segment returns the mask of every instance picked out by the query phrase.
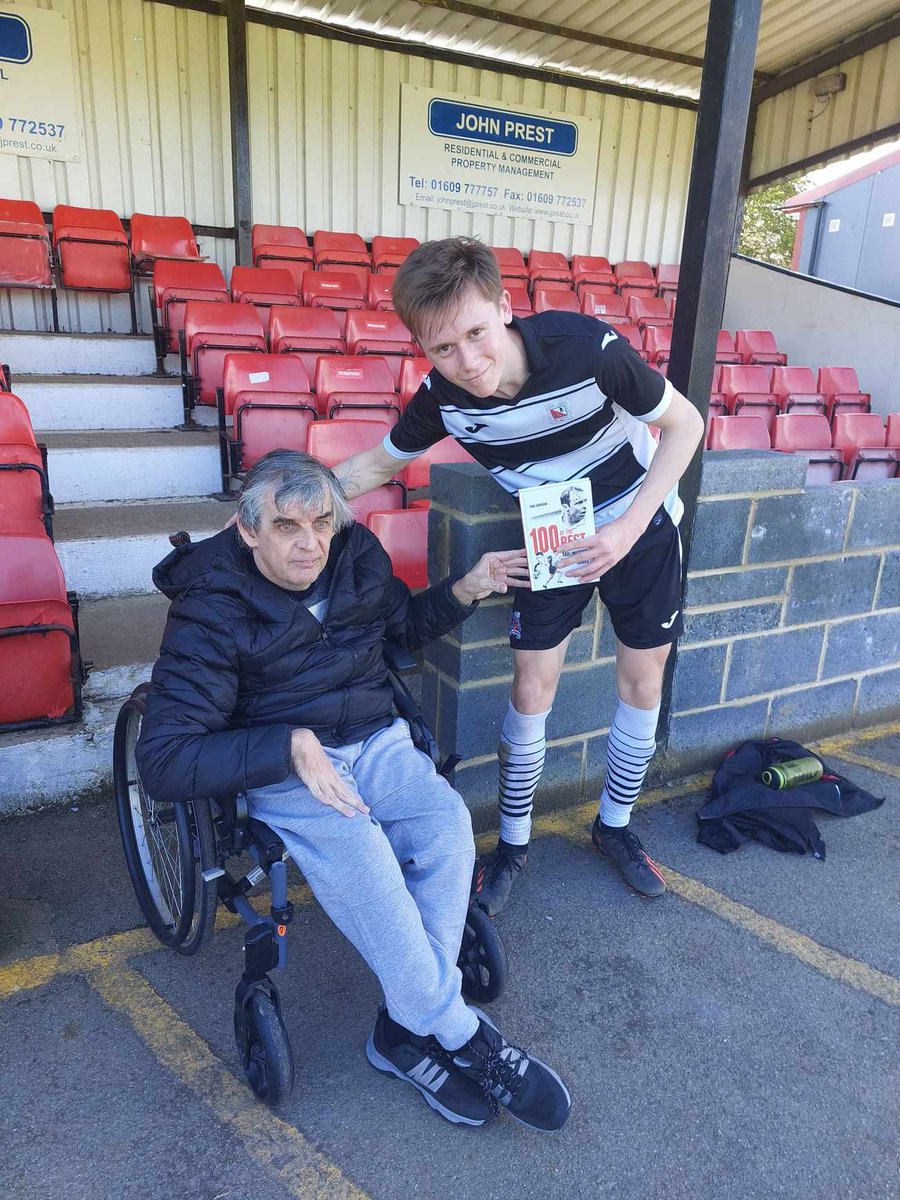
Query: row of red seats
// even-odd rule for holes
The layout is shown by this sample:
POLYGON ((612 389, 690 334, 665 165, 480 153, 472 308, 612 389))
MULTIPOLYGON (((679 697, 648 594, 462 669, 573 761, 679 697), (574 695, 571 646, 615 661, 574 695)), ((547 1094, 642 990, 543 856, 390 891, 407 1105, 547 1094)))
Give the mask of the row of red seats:
POLYGON ((856 371, 853 367, 821 366, 815 379, 811 368, 801 367, 723 364, 715 368, 709 411, 720 415, 755 414, 764 419, 771 433, 776 414, 796 411, 823 415, 832 423, 838 414, 849 412, 869 413, 871 406, 871 395, 860 390, 856 371))
POLYGON ((576 286, 591 284, 612 284, 618 287, 632 287, 653 292, 677 290, 679 275, 678 264, 661 264, 655 269, 645 260, 626 260, 613 265, 606 256, 574 255, 570 261, 562 252, 531 250, 526 261, 519 249, 511 247, 491 247, 498 261, 502 277, 505 281, 518 282, 528 285, 549 281, 564 281, 576 286))
POLYGON ((77 597, 68 592, 52 540, 52 500, 48 486, 45 448, 37 444, 25 404, 11 392, 0 392, 0 730, 14 730, 78 720, 82 716, 81 688, 85 678, 80 656, 77 622, 77 597))
POLYGON ((833 429, 822 414, 794 412, 775 415, 771 429, 763 418, 746 413, 734 416, 709 415, 706 447, 711 450, 762 449, 800 454, 809 459, 807 484, 831 483, 840 479, 864 480, 894 478, 900 473, 900 413, 889 414, 886 425, 877 413, 846 412, 836 414, 833 429))

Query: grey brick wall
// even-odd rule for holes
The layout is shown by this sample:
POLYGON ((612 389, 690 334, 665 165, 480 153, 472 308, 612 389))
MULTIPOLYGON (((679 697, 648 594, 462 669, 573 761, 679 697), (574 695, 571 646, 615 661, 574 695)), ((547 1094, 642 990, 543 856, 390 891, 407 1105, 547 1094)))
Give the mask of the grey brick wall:
MULTIPOLYGON (((870 484, 844 483, 806 490, 803 461, 769 451, 706 454, 686 592, 685 631, 675 658, 670 710, 657 735, 663 752, 655 759, 652 779, 713 764, 727 748, 748 737, 778 735, 803 739, 900 715, 900 481, 870 484)), ((472 806, 492 809, 496 793, 495 749, 512 679, 512 657, 507 640, 512 601, 499 597, 486 602, 451 637, 426 649, 422 700, 443 751, 465 754, 455 780, 472 806)), ((602 608, 595 601, 586 612, 582 628, 574 635, 548 729, 548 759, 538 803, 571 802, 596 792, 602 778, 606 736, 616 701, 613 633, 602 608)), ((432 579, 463 571, 485 550, 522 545, 518 507, 479 466, 460 464, 433 468, 429 525, 429 572, 432 579)))

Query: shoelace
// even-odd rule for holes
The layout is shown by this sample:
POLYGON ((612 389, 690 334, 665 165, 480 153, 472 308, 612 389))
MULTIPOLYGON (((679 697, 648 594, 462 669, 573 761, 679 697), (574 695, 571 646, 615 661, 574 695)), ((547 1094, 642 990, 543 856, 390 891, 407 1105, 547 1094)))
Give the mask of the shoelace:
POLYGON ((645 857, 642 845, 637 835, 631 831, 626 829, 622 837, 622 841, 625 846, 630 858, 634 861, 641 861, 645 857))
POLYGON ((498 1085, 510 1094, 512 1098, 516 1098, 524 1084, 524 1073, 519 1074, 518 1067, 523 1058, 527 1063, 527 1054, 517 1047, 507 1043, 499 1047, 491 1046, 486 1056, 478 1055, 480 1060, 479 1081, 485 1096, 497 1102, 493 1094, 498 1085))

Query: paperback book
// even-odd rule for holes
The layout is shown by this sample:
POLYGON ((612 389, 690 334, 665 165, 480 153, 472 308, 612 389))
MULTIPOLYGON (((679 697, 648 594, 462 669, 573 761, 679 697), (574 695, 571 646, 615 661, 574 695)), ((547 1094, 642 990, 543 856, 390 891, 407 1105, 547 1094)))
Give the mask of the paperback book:
POLYGON ((577 558, 560 559, 561 553, 572 549, 579 542, 595 532, 591 483, 588 477, 523 489, 518 492, 532 587, 534 591, 580 584, 583 580, 563 573, 563 567, 572 568, 577 564, 577 558))

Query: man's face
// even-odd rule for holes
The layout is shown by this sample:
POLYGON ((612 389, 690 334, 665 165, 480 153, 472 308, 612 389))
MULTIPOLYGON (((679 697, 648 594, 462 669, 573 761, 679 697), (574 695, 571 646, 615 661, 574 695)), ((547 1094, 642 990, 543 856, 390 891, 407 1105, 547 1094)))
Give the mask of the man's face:
POLYGON ((334 530, 330 504, 326 497, 310 510, 301 510, 296 506, 278 510, 271 492, 266 498, 259 530, 255 533, 238 523, 240 534, 252 551, 257 568, 270 581, 287 590, 303 591, 312 585, 325 567, 334 530))
POLYGON ((519 379, 521 352, 508 326, 511 316, 511 310, 508 292, 504 291, 499 303, 486 299, 475 287, 470 287, 455 310, 439 322, 427 328, 419 339, 427 357, 443 377, 476 397, 485 399, 495 395, 515 395, 524 381, 519 379))
POLYGON ((563 505, 565 517, 567 515, 568 524, 575 525, 581 524, 584 521, 587 510, 587 504, 586 495, 582 492, 577 490, 570 492, 568 503, 563 505))

